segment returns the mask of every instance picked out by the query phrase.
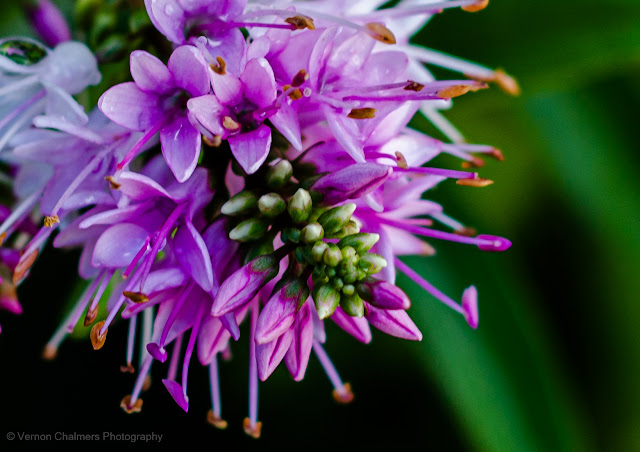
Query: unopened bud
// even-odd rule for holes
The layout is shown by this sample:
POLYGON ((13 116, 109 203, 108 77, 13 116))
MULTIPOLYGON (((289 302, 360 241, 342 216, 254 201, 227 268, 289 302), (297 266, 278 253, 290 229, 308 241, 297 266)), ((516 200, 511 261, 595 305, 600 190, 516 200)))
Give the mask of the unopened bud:
POLYGON ((323 262, 330 267, 334 267, 341 263, 343 257, 342 253, 340 249, 337 245, 332 243, 328 243, 323 255, 323 262))
POLYGON ((308 191, 301 188, 297 190, 295 194, 290 199, 288 205, 288 212, 294 223, 300 223, 304 222, 309 218, 312 208, 312 202, 311 197, 308 191))
POLYGON ((348 246, 352 247, 356 252, 358 254, 362 254, 368 251, 378 242, 380 237, 379 234, 373 233, 358 233, 349 235, 339 241, 337 245, 341 248, 348 246))
POLYGON ((339 305, 341 296, 339 292, 329 285, 322 285, 314 289, 313 297, 317 309, 317 313, 320 319, 325 319, 331 316, 339 305))
POLYGON ((311 256, 313 260, 317 263, 319 263, 323 258, 324 252, 327 250, 328 246, 326 242, 320 240, 315 243, 311 249, 311 256))
POLYGON ((243 221, 230 231, 229 238, 236 241, 245 242, 261 239, 267 231, 269 226, 269 223, 263 219, 251 218, 250 219, 243 221))
POLYGON ((364 271, 369 274, 373 274, 378 272, 387 266, 387 262, 385 258, 377 254, 371 253, 366 253, 360 257, 358 263, 358 267, 364 271))
POLYGON ((261 213, 267 217, 272 218, 278 216, 286 210, 286 203, 280 195, 276 193, 269 193, 260 197, 258 201, 258 207, 261 213))
POLYGON ((222 206, 221 211, 224 215, 234 216, 249 213, 257 207, 258 199, 254 193, 247 191, 242 191, 230 199, 222 206))
POLYGON ((291 178, 293 173, 293 169, 291 163, 287 160, 282 160, 269 168, 267 172, 266 177, 267 186, 272 189, 278 189, 284 186, 291 178))
POLYGON ((334 205, 349 199, 357 199, 367 194, 376 189, 388 178, 392 171, 391 167, 375 163, 355 163, 339 170, 325 175, 320 178, 311 186, 311 190, 318 193, 322 196, 322 203, 326 205, 334 205))
POLYGON ((299 229, 295 228, 287 227, 289 228, 284 228, 281 232, 281 240, 286 244, 298 244, 300 240, 301 232, 299 229))
POLYGON ((362 299, 356 294, 350 295, 346 295, 343 293, 340 300, 340 306, 349 316, 362 318, 364 315, 364 304, 362 299))
POLYGON ((324 235, 324 231, 322 226, 318 223, 310 223, 302 229, 301 234, 301 238, 304 243, 308 244, 313 243, 322 239, 324 235))
POLYGON ((348 203, 331 209, 323 214, 318 218, 318 222, 323 226, 326 235, 328 235, 338 231, 344 227, 348 223, 356 209, 356 204, 352 203, 348 203))
POLYGON ((404 292, 396 286, 386 281, 373 278, 366 278, 356 284, 356 289, 359 296, 374 306, 381 309, 396 310, 400 309, 407 310, 410 306, 410 300, 404 292))

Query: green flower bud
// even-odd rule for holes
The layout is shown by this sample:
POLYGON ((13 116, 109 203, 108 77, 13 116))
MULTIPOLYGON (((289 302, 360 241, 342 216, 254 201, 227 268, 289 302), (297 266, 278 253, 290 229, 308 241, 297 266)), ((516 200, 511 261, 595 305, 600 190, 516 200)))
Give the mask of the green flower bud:
POLYGON ((301 238, 303 242, 308 244, 313 243, 322 239, 324 235, 324 231, 322 227, 319 223, 310 223, 302 229, 301 234, 301 238))
POLYGON ((344 283, 342 279, 338 277, 335 277, 331 279, 331 285, 337 290, 342 290, 343 286, 344 288, 344 283))
POLYGON ((341 308, 349 315, 355 317, 360 317, 360 318, 364 316, 364 304, 362 299, 357 294, 349 295, 345 295, 344 292, 341 296, 340 303, 341 308))
POLYGON ((334 278, 337 274, 337 272, 336 270, 334 267, 330 267, 325 270, 326 275, 330 278, 334 278))
POLYGON ((231 239, 241 242, 246 242, 261 239, 267 231, 270 224, 263 219, 251 218, 250 219, 243 221, 230 231, 229 236, 231 239))
POLYGON ((325 231, 325 236, 327 237, 343 228, 349 221, 356 208, 356 204, 352 203, 350 203, 333 208, 324 213, 318 218, 318 222, 322 225, 325 231))
POLYGON ((378 241, 380 237, 379 234, 373 233, 358 233, 349 235, 340 240, 337 245, 341 248, 348 247, 346 246, 353 248, 357 254, 363 254, 370 250, 378 241))
POLYGON ((314 203, 314 206, 310 215, 307 221, 310 222, 317 222, 318 218, 324 213, 329 210, 329 207, 324 206, 320 206, 316 207, 314 203))
POLYGON ((358 279, 358 275, 356 270, 351 270, 343 273, 343 278, 345 285, 350 285, 355 283, 358 279))
POLYGON ((256 257, 269 254, 273 252, 274 250, 273 244, 273 240, 268 239, 259 242, 255 245, 250 248, 245 259, 245 263, 248 263, 256 257))
POLYGON ((274 218, 282 213, 286 210, 286 203, 280 195, 276 193, 269 193, 260 197, 258 201, 258 207, 261 213, 265 216, 270 218, 274 218))
POLYGON ((341 253, 343 257, 344 260, 355 264, 357 260, 358 254, 355 249, 351 246, 347 245, 341 249, 341 253))
POLYGON ((345 284, 342 289, 343 294, 348 295, 352 295, 354 294, 356 289, 354 285, 352 284, 345 284))
POLYGON ((387 261, 381 256, 377 254, 372 253, 368 253, 361 256, 358 262, 358 267, 364 271, 369 274, 373 274, 378 272, 387 266, 387 261))
POLYGON ((298 189, 294 195, 289 199, 288 208, 288 212, 294 223, 300 223, 304 222, 309 218, 312 208, 312 202, 309 193, 303 189, 298 189))
POLYGON ((301 232, 299 229, 295 228, 288 227, 281 230, 281 240, 286 244, 298 244, 300 240, 300 236, 301 232))
POLYGON ((241 191, 241 192, 232 197, 222 206, 221 211, 224 215, 235 216, 249 213, 255 209, 258 201, 256 195, 248 191, 241 191))
POLYGON ((341 239, 350 235, 356 234, 360 232, 360 226, 354 220, 350 220, 344 227, 328 235, 327 238, 341 239))
POLYGON ((287 160, 282 160, 275 165, 270 167, 267 172, 266 177, 266 182, 268 187, 272 189, 278 189, 282 187, 289 182, 291 178, 293 173, 293 169, 291 163, 287 160))
POLYGON ((294 251, 294 255, 297 261, 302 264, 306 264, 310 258, 310 255, 307 251, 305 247, 299 246, 294 251))
POLYGON ((340 249, 337 245, 332 243, 328 243, 325 251, 323 255, 323 260, 326 265, 333 267, 337 266, 341 262, 342 258, 342 253, 340 249))
POLYGON ((311 250, 311 256, 313 260, 317 263, 321 262, 323 258, 323 255, 325 251, 328 247, 327 243, 321 240, 318 240, 313 246, 311 250))
POLYGON ((318 315, 320 319, 324 319, 330 317, 338 306, 340 302, 341 297, 339 292, 329 285, 314 286, 313 297, 317 310, 318 315))

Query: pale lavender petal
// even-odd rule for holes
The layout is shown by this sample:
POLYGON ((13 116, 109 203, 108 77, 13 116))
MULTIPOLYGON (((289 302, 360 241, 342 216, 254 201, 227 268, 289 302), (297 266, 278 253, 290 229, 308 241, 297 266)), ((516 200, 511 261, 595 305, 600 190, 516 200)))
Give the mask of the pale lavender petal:
POLYGON ((222 75, 215 72, 211 72, 211 81, 214 93, 219 100, 224 105, 236 105, 242 101, 243 85, 239 78, 229 73, 222 75))
POLYGON ((168 69, 173 76, 176 86, 181 87, 195 97, 207 94, 211 91, 208 66, 202 55, 196 47, 188 46, 181 46, 174 50, 168 61, 168 69))
POLYGON ((256 345, 256 358, 258 366, 258 374, 261 381, 265 381, 278 366, 287 352, 293 340, 294 333, 292 329, 288 329, 280 336, 276 339, 268 343, 256 345))
POLYGON ((276 98, 276 85, 273 71, 267 60, 263 58, 256 58, 248 62, 241 76, 241 80, 245 85, 244 94, 245 99, 260 108, 266 107, 272 105, 276 98))
POLYGON ((163 155, 176 178, 180 182, 185 182, 191 175, 196 167, 200 153, 201 147, 201 134, 192 126, 187 117, 179 117, 161 130, 160 135, 163 155))
POLYGON ((307 301, 297 314, 295 323, 293 328, 294 334, 293 340, 284 359, 288 369, 295 381, 301 381, 304 377, 312 348, 314 337, 314 322, 312 316, 311 305, 313 305, 312 301, 307 301))
POLYGON ((265 161, 269 153, 271 146, 271 132, 269 126, 262 125, 255 130, 229 137, 228 140, 232 153, 242 168, 249 174, 255 173, 265 161))
POLYGON ((177 261, 193 279, 205 292, 209 292, 213 287, 213 277, 211 261, 206 245, 203 240, 190 221, 185 221, 178 229, 174 238, 174 249, 177 261))
POLYGON ((477 329, 479 322, 478 299, 478 295, 477 290, 474 286, 470 286, 463 292, 462 299, 462 305, 464 313, 465 318, 467 322, 473 329, 477 329))
POLYGON ((152 179, 141 174, 128 171, 123 171, 118 177, 117 182, 120 186, 119 191, 133 200, 138 201, 142 201, 154 197, 163 197, 170 198, 170 196, 165 189, 152 179))
POLYGON ((357 162, 365 162, 363 146, 359 137, 359 132, 357 126, 354 122, 355 120, 346 117, 336 113, 330 107, 323 105, 323 110, 329 126, 336 139, 348 154, 357 162))
POLYGON ((183 33, 185 16, 184 11, 175 0, 145 0, 145 7, 150 18, 155 27, 168 39, 175 44, 181 44, 185 42, 184 31, 183 33))
POLYGON ((189 120, 193 126, 199 129, 202 127, 212 135, 226 135, 226 131, 222 126, 221 118, 227 111, 225 107, 220 103, 215 95, 205 95, 189 99, 187 103, 188 113, 189 120))
POLYGON ((93 265, 97 267, 116 268, 127 267, 144 244, 148 234, 146 230, 139 226, 132 224, 125 223, 112 226, 101 235, 96 244, 92 259, 93 265))
POLYGON ((188 276, 180 267, 169 267, 150 272, 145 282, 143 293, 152 294, 156 292, 164 291, 173 288, 179 287, 185 284, 190 280, 188 276))
POLYGON ((115 86, 106 91, 100 98, 98 102, 98 106, 103 113, 110 119, 116 123, 131 130, 144 131, 148 129, 162 118, 163 112, 158 97, 154 94, 141 91, 134 82, 127 82, 115 86))
POLYGON ((153 55, 143 50, 134 50, 130 56, 130 66, 131 74, 136 84, 142 91, 164 94, 171 90, 174 86, 173 78, 167 67, 163 62, 153 55))
POLYGON ((283 101, 279 110, 273 115, 269 117, 269 119, 273 125, 290 143, 296 150, 301 151, 302 149, 301 132, 297 113, 286 101, 283 101))

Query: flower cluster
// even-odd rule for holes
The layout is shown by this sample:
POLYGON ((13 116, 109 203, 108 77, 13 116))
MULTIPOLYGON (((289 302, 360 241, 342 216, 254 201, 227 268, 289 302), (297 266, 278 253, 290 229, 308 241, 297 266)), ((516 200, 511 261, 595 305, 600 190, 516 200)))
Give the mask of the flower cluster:
POLYGON ((415 45, 409 39, 436 13, 455 6, 471 12, 485 8, 487 0, 404 0, 381 10, 382 1, 145 0, 146 11, 154 27, 172 44, 170 54, 157 56, 140 49, 129 54, 131 81, 109 87, 88 116, 72 96, 99 82, 96 58, 81 42, 69 42, 69 31, 48 1, 42 1, 32 20, 53 49, 25 37, 0 40, 0 146, 16 202, 0 211, 2 293, 0 308, 21 312, 15 291, 52 235, 54 247, 82 247, 78 273, 89 284, 45 348, 45 358, 53 359, 62 341, 80 323, 92 326, 90 340, 95 350, 104 346, 110 326, 120 318, 130 321, 125 371, 132 373, 136 342, 141 343, 135 388, 120 403, 128 413, 141 411, 143 392, 152 364, 170 362, 164 385, 181 409, 188 410, 187 379, 192 353, 210 370, 212 407, 207 420, 223 429, 217 363, 240 338, 240 323, 249 322, 250 410, 243 427, 250 436, 260 437, 257 407, 258 380, 266 380, 282 361, 296 382, 303 378, 312 352, 318 358, 333 385, 336 401, 349 402, 353 397, 349 384, 342 381, 324 350, 326 320, 332 321, 363 344, 372 340, 371 327, 400 338, 420 341, 422 335, 407 313, 411 300, 394 283, 399 270, 465 318, 472 328, 479 326, 476 287, 466 288, 459 303, 446 296, 398 258, 403 255, 432 255, 435 249, 420 237, 472 244, 485 251, 505 251, 511 243, 502 237, 480 235, 443 213, 442 206, 422 198, 423 193, 448 178, 463 186, 482 187, 492 183, 474 171, 487 155, 502 160, 501 152, 491 146, 467 144, 441 113, 456 96, 487 87, 493 81, 514 95, 519 88, 508 75, 415 45), (449 139, 445 143, 407 126, 416 113, 424 115, 449 139), (442 152, 462 159, 463 171, 424 166, 442 152), (446 67, 467 77, 437 82, 423 64, 446 67))

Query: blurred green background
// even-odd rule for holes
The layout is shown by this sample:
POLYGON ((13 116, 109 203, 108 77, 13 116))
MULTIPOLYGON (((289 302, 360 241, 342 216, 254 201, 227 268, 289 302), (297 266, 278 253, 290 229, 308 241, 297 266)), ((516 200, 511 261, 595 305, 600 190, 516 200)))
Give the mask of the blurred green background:
MULTIPOLYGON (((76 255, 50 250, 35 266, 32 279, 20 288, 25 312, 20 318, 3 316, 0 340, 2 401, 0 416, 3 431, 164 432, 164 447, 184 440, 205 442, 213 451, 234 447, 320 449, 345 444, 373 450, 396 445, 427 449, 488 451, 567 450, 640 450, 640 290, 640 187, 636 171, 639 163, 640 77, 640 2, 636 0, 541 0, 534 2, 493 0, 486 10, 473 14, 450 10, 434 18, 415 39, 427 46, 493 67, 503 67, 520 81, 522 96, 511 98, 496 87, 460 98, 446 115, 473 142, 491 144, 503 150, 505 162, 490 161, 479 173, 497 183, 481 190, 445 183, 427 195, 444 205, 449 214, 482 232, 509 237, 514 247, 502 254, 489 254, 461 244, 434 243, 439 254, 428 259, 410 258, 406 261, 455 299, 467 285, 476 284, 480 294, 480 328, 476 331, 405 278, 399 281, 413 299, 412 316, 424 334, 422 343, 409 343, 374 332, 374 341, 365 347, 330 325, 327 347, 342 375, 353 386, 357 401, 343 408, 330 398, 330 387, 316 361, 311 363, 303 383, 293 383, 283 367, 261 387, 260 418, 264 422, 262 439, 257 442, 243 435, 240 424, 246 413, 246 347, 236 346, 234 359, 222 370, 223 414, 231 424, 226 431, 217 431, 204 422, 209 401, 206 372, 193 362, 189 384, 191 412, 182 413, 159 383, 167 369, 153 369, 155 383, 146 395, 142 413, 128 417, 118 408, 120 398, 131 390, 133 377, 118 373, 124 358, 126 324, 113 326, 106 348, 94 353, 87 341, 67 342, 54 363, 41 362, 40 351, 55 328, 72 284, 76 255)), ((17 9, 8 8, 1 18, 1 35, 24 33, 25 25, 17 9)), ((436 163, 454 168, 460 163, 442 157, 436 163)), ((69 12, 73 1, 62 5, 69 12)))

